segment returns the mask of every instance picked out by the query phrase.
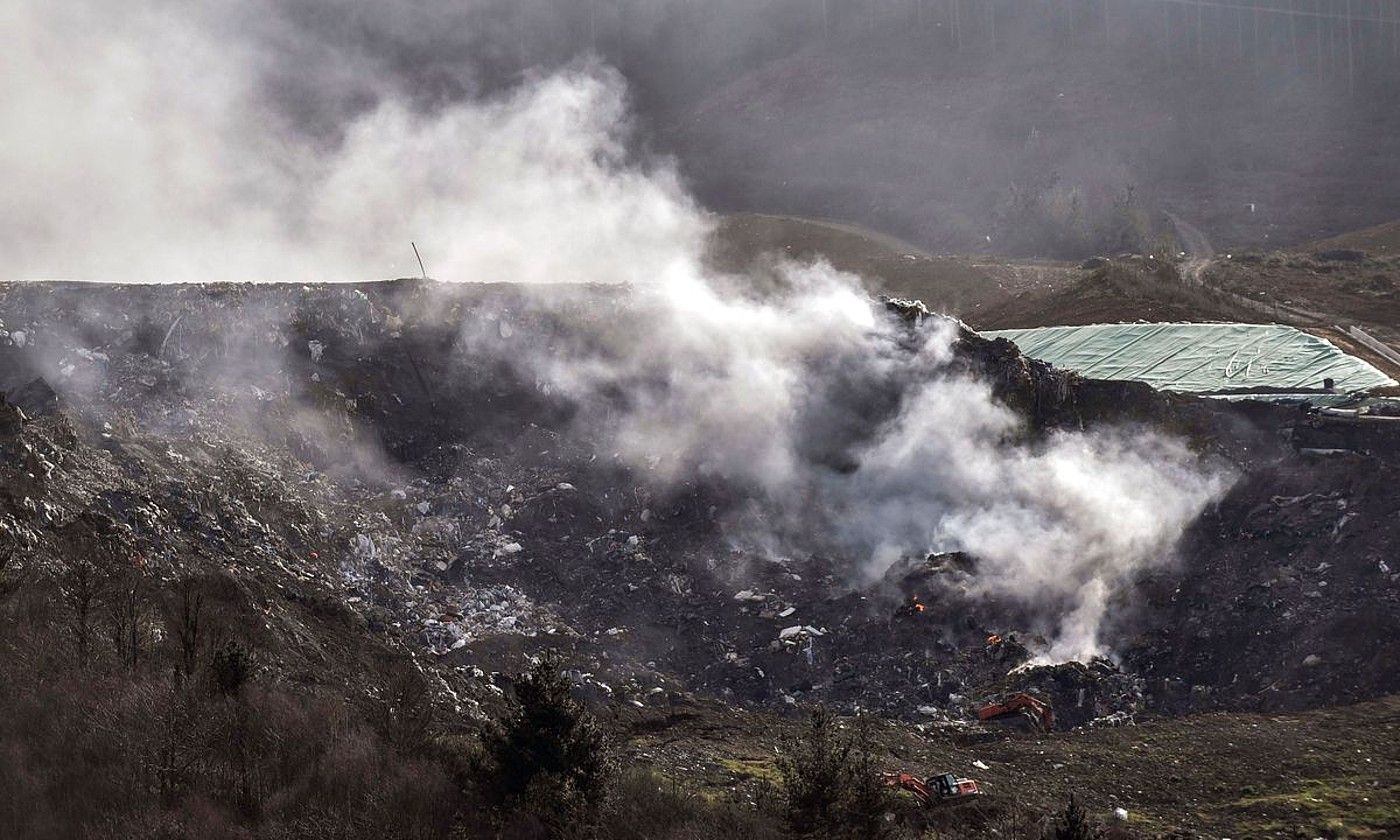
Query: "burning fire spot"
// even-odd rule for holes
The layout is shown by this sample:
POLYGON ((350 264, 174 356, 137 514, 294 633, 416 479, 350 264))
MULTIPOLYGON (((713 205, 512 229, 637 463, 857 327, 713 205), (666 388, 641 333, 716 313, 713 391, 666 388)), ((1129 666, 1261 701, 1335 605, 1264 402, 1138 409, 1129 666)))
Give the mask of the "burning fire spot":
POLYGON ((926 606, 920 597, 916 596, 912 596, 894 611, 895 617, 903 617, 914 616, 925 612, 926 606))

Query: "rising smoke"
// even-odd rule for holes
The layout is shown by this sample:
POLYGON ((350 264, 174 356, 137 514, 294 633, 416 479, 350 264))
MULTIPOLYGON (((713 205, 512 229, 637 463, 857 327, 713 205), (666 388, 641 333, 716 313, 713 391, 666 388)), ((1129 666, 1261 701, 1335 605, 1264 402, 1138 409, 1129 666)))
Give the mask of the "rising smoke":
POLYGON ((335 281, 418 275, 410 241, 419 241, 433 276, 454 281, 627 282, 663 275, 677 246, 705 233, 671 169, 626 166, 625 89, 614 72, 587 65, 524 81, 492 96, 425 109, 389 75, 342 74, 340 62, 308 58, 308 72, 325 82, 328 100, 361 103, 328 137, 307 131, 270 98, 266 69, 284 67, 285 54, 320 53, 305 38, 289 46, 239 25, 231 3, 200 12, 156 0, 119 6, 90 1, 62 4, 21 0, 0 11, 14 46, 0 56, 0 118, 5 126, 0 165, 7 187, 0 199, 0 238, 9 278, 55 277, 120 282, 335 281))
MULTIPOLYGON (((1227 482, 1177 442, 1146 432, 1065 433, 1032 443, 986 385, 950 370, 956 326, 931 320, 914 339, 849 277, 821 264, 776 263, 764 278, 720 276, 707 267, 704 251, 711 220, 689 196, 673 164, 635 158, 624 83, 618 74, 592 62, 526 78, 509 88, 462 99, 474 82, 462 78, 448 102, 428 105, 392 83, 326 83, 346 101, 325 106, 335 130, 309 133, 270 103, 260 69, 273 40, 231 37, 228 17, 154 1, 124 6, 19 0, 2 13, 15 48, 0 53, 7 143, 0 145, 0 238, 11 275, 153 282, 233 280, 341 280, 417 272, 407 242, 422 242, 431 273, 442 280, 625 284, 631 301, 615 320, 573 318, 572 304, 541 295, 536 304, 589 338, 562 350, 530 344, 526 335, 506 344, 509 362, 580 407, 578 430, 663 488, 698 479, 721 482, 763 499, 783 524, 775 540, 793 550, 833 550, 851 558, 852 578, 875 578, 898 557, 965 550, 981 561, 973 591, 1038 606, 1054 659, 1096 655, 1108 597, 1141 570, 1169 560, 1175 539, 1227 482)), ((502 345, 476 341, 479 352, 500 353, 502 345)))
MULTIPOLYGON (((632 291, 628 305, 607 321, 571 319, 568 307, 544 298, 537 305, 589 337, 563 354, 518 335, 504 345, 505 357, 550 393, 563 394, 578 408, 577 431, 660 489, 704 483, 739 490, 762 504, 760 517, 739 516, 729 530, 735 545, 797 555, 815 553, 848 558, 853 582, 874 583, 895 561, 936 552, 966 551, 978 561, 966 593, 1025 606, 1049 641, 1044 660, 1083 659, 1106 652, 1101 634, 1111 599, 1140 572, 1169 562, 1182 531, 1231 483, 1227 472, 1203 464, 1183 443, 1148 430, 1118 429, 1031 436, 1020 417, 998 401, 987 384, 958 372, 954 360, 959 326, 951 320, 929 319, 910 338, 909 328, 861 291, 856 280, 825 265, 781 264, 779 282, 761 295, 733 291, 745 279, 708 275, 697 251, 676 272, 632 291)), ((500 353, 504 347, 492 336, 472 336, 478 353, 500 353)))

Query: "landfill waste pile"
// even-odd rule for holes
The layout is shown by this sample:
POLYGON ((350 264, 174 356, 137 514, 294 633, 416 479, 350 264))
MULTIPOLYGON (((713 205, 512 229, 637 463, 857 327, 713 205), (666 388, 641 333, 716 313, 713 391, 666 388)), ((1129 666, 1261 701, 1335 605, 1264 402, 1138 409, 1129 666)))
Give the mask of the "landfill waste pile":
MULTIPOLYGON (((950 364, 989 382, 1032 440, 1096 426, 1146 425, 1169 430, 1237 476, 1185 532, 1170 562, 1142 570, 1109 600, 1101 655, 1078 662, 1048 656, 1052 642, 1022 602, 976 584, 980 558, 972 553, 904 554, 873 573, 830 551, 804 554, 734 539, 733 521, 773 514, 740 486, 694 478, 662 490, 576 423, 578 410, 510 363, 525 338, 565 351, 573 327, 519 287, 387 284, 121 287, 29 283, 0 289, 3 479, 0 532, 13 568, 53 566, 67 532, 104 527, 122 533, 144 576, 169 583, 194 574, 225 581, 259 617, 261 643, 291 673, 356 679, 355 663, 336 652, 335 626, 356 626, 388 648, 411 651, 443 702, 472 714, 501 695, 504 677, 544 650, 561 650, 582 697, 615 713, 703 701, 777 710, 814 703, 901 719, 925 729, 975 732, 977 705, 1006 692, 1027 691, 1053 706, 1060 728, 1093 727, 1206 710, 1300 709, 1373 697, 1400 689, 1400 565, 1393 554, 1400 502, 1400 458, 1392 447, 1322 458, 1300 455, 1288 441, 1297 409, 1201 401, 1130 383, 1089 381, 1020 356, 1013 345, 959 330, 950 364), (480 351, 484 335, 505 350, 480 351)), ((616 318, 631 304, 622 292, 601 288, 572 293, 593 320, 616 318)), ((889 301, 883 309, 912 336, 938 318, 912 303, 889 301)))

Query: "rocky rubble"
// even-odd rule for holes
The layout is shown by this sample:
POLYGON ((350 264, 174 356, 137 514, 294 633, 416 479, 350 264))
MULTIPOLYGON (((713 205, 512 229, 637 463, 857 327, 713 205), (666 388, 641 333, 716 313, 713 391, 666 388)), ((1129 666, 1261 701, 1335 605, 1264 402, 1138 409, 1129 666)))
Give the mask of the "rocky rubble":
MULTIPOLYGON (((1399 616, 1394 511, 1400 503, 1393 452, 1319 463, 1292 452, 1284 439, 1292 414, 1172 398, 1129 383, 1090 383, 1020 356, 1012 344, 960 332, 955 363, 993 382, 999 397, 1026 417, 1028 436, 1108 421, 1163 425, 1234 461, 1248 477, 1189 533, 1177 566, 1154 573, 1115 608, 1120 660, 1046 665, 1017 605, 967 597, 957 582, 977 560, 957 555, 906 558, 876 582, 854 580, 840 557, 789 557, 731 544, 720 524, 747 503, 725 488, 695 484, 665 496, 568 428, 568 408, 496 361, 472 356, 460 342, 465 331, 501 337, 557 330, 509 286, 446 290, 405 282, 372 286, 81 288, 40 283, 0 288, 0 388, 11 389, 0 411, 0 542, 36 574, 56 561, 58 530, 85 512, 107 518, 131 537, 152 576, 218 575, 240 588, 285 668, 310 676, 331 656, 339 622, 363 627, 386 646, 413 651, 455 707, 472 710, 500 695, 502 676, 542 649, 562 650, 581 693, 604 708, 675 707, 692 693, 743 706, 783 708, 814 702, 897 717, 925 727, 968 728, 978 702, 998 693, 1025 690, 1051 702, 1065 726, 1121 725, 1146 715, 1214 708, 1304 706, 1396 691, 1399 616)), ((932 316, 907 303, 889 305, 912 323, 932 316)), ((610 291, 597 292, 598 318, 617 305, 610 291)))

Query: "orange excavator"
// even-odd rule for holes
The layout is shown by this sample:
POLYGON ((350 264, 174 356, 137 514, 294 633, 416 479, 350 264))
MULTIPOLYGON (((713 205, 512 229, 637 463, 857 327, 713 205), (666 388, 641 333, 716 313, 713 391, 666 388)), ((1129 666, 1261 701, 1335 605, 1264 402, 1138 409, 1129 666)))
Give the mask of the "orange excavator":
POLYGON ((976 713, 980 722, 998 724, 1008 724, 1033 731, 1048 732, 1053 731, 1055 724, 1055 715, 1050 705, 1026 693, 1018 692, 988 703, 978 708, 976 713))
POLYGON ((960 779, 950 772, 921 779, 909 773, 887 773, 882 776, 885 786, 896 787, 912 792, 922 806, 928 807, 965 802, 982 794, 977 782, 971 779, 960 779))

